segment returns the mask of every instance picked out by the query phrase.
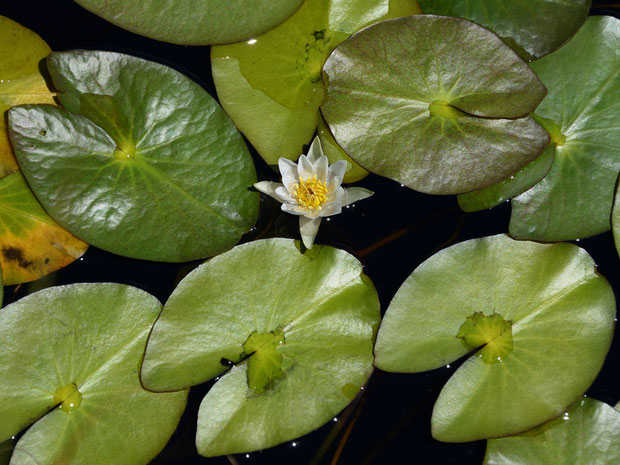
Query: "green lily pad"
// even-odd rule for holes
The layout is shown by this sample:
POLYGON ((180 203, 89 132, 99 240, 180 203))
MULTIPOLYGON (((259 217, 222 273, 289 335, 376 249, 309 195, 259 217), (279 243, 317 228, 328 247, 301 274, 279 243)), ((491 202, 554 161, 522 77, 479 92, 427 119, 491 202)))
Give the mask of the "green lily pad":
POLYGON ((575 33, 587 18, 592 0, 534 0, 516 1, 494 0, 419 0, 425 13, 438 15, 455 16, 475 22, 495 32, 524 59, 530 61, 556 50, 575 33))
POLYGON ((161 304, 152 296, 138 289, 124 285, 107 284, 79 284, 49 288, 30 295, 2 309, 0 314, 0 397, 4 400, 0 405, 0 441, 10 438, 26 427, 31 426, 18 441, 11 461, 11 465, 108 463, 118 465, 146 465, 164 446, 175 429, 185 406, 187 391, 168 393, 154 393, 142 389, 138 371, 149 333, 161 310, 161 304))
POLYGON ((538 104, 547 92, 534 73, 510 48, 491 32, 473 23, 457 18, 418 15, 379 23, 365 29, 337 47, 326 62, 323 69, 328 96, 320 108, 337 142, 355 161, 374 173, 394 179, 418 191, 436 194, 462 193, 491 186, 515 173, 541 153, 548 145, 548 134, 528 115, 538 104))
POLYGON ((2 49, 0 56, 0 178, 5 176, 19 169, 11 147, 5 121, 5 113, 11 106, 29 103, 54 103, 53 94, 48 88, 44 79, 39 70, 38 63, 52 51, 49 47, 37 34, 6 17, 0 16, 0 42, 2 49))
POLYGON ((588 398, 584 398, 571 407, 564 415, 535 429, 520 435, 488 441, 484 465, 557 465, 561 464, 580 465, 612 465, 620 463, 620 412, 607 404, 588 398))
MULTIPOLYGON (((421 13, 416 0, 307 0, 289 20, 269 32, 244 43, 213 47, 211 53, 212 72, 220 102, 226 111, 268 164, 276 165, 281 156, 295 161, 303 151, 303 145, 309 144, 320 120, 319 107, 324 95, 324 86, 321 79, 321 69, 325 61, 334 48, 353 33, 363 27, 375 22, 400 16, 421 13)), ((351 170, 345 176, 345 183, 360 179, 361 169, 352 163, 351 170)), ((326 154, 331 164, 343 157, 328 149, 326 154)))
POLYGON ((610 217, 616 179, 620 168, 620 128, 618 121, 620 86, 620 20, 610 17, 590 17, 573 39, 560 49, 530 65, 549 89, 549 93, 536 110, 537 117, 549 131, 556 143, 554 162, 544 179, 527 191, 512 200, 512 215, 510 223, 510 234, 517 238, 544 241, 570 240, 595 235, 610 229, 610 217))
POLYGON ((212 456, 264 449, 305 434, 330 420, 352 400, 366 382, 372 369, 374 335, 380 319, 378 297, 370 280, 362 274, 361 264, 347 252, 326 246, 314 246, 308 253, 302 254, 292 239, 269 239, 244 244, 212 259, 188 275, 173 292, 149 339, 142 369, 142 381, 148 389, 165 391, 199 384, 227 370, 229 362, 236 364, 221 377, 202 401, 198 417, 197 445, 200 455, 212 456))
POLYGON ((120 255, 151 260, 178 262, 207 257, 229 249, 251 228, 257 217, 259 194, 248 190, 256 180, 253 162, 241 135, 218 105, 200 86, 181 74, 165 66, 126 55, 107 52, 76 51, 50 54, 48 66, 55 85, 61 92, 59 98, 65 109, 44 105, 31 105, 12 108, 9 112, 11 139, 24 174, 34 192, 52 218, 79 238, 93 245, 120 255))
POLYGON ((294 13, 304 0, 202 0, 198 2, 190 0, 111 0, 103 2, 99 0, 74 0, 80 5, 93 13, 126 30, 154 39, 182 45, 203 45, 229 43, 244 40, 264 32, 279 24, 294 13))
POLYGON ((88 247, 86 243, 76 238, 51 219, 38 202, 19 171, 0 179, 0 263, 5 285, 9 285, 32 281, 70 264, 85 253, 88 247))
POLYGON ((613 336, 615 309, 614 295, 608 282, 597 274, 593 260, 583 249, 568 243, 550 245, 514 240, 503 234, 464 242, 443 250, 420 265, 406 280, 393 299, 385 315, 377 337, 375 365, 382 370, 400 372, 420 372, 444 366, 471 352, 469 357, 443 388, 435 405, 432 418, 432 435, 440 441, 459 442, 519 433, 558 416, 588 388, 601 368, 613 336))
POLYGON ((556 144, 552 141, 551 145, 539 156, 520 170, 520 171, 499 183, 487 188, 463 194, 459 194, 457 198, 459 205, 463 211, 468 212, 478 211, 491 208, 500 204, 526 191, 546 176, 553 162, 556 144))

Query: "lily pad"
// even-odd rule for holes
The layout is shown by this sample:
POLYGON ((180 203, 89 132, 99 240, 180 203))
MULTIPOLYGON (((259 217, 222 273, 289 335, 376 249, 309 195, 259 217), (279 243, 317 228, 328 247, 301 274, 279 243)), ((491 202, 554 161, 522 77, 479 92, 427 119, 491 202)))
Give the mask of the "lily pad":
POLYGON ((303 255, 294 241, 286 239, 269 239, 244 244, 212 259, 188 275, 173 292, 149 339, 142 369, 142 381, 148 389, 167 391, 199 384, 224 372, 230 363, 236 364, 220 378, 202 401, 198 417, 197 445, 200 455, 212 456, 264 449, 305 434, 330 420, 352 400, 366 382, 372 369, 374 335, 380 319, 377 293, 356 259, 344 251, 325 246, 315 246, 303 255))
POLYGON ((345 160, 347 163, 347 169, 343 178, 343 183, 351 183, 359 181, 368 175, 368 171, 357 164, 344 152, 334 139, 332 134, 323 117, 321 115, 319 118, 317 131, 324 154, 328 157, 330 164, 332 164, 339 160, 345 160))
POLYGON ((109 52, 76 51, 51 54, 47 64, 65 110, 47 105, 14 107, 9 112, 9 124, 13 145, 26 179, 50 216, 79 238, 93 245, 120 255, 151 260, 178 262, 207 257, 229 249, 251 228, 257 217, 259 194, 248 190, 256 180, 253 162, 241 135, 218 105, 200 86, 181 74, 165 66, 130 56, 109 52))
POLYGON ((141 386, 138 371, 149 333, 161 310, 161 304, 152 296, 138 289, 123 285, 107 284, 79 284, 49 288, 30 295, 2 309, 0 316, 0 397, 4 400, 0 405, 0 441, 10 438, 26 427, 31 426, 16 443, 11 465, 108 463, 122 465, 145 465, 162 449, 173 432, 185 407, 187 392, 155 393, 144 390, 141 386))
POLYGON ((529 61, 543 56, 557 49, 575 33, 587 18, 592 0, 534 0, 516 1, 494 0, 419 0, 425 13, 460 17, 477 23, 495 32, 523 58, 529 61))
POLYGON ((386 313, 377 337, 375 365, 382 370, 400 372, 420 372, 444 366, 471 352, 468 358, 443 388, 435 405, 432 417, 432 432, 436 439, 449 442, 462 442, 519 433, 558 416, 588 388, 601 368, 613 336, 615 307, 613 291, 607 281, 597 274, 593 260, 583 249, 568 243, 550 245, 512 240, 503 234, 464 242, 443 250, 425 261, 408 277, 395 296, 386 313))
POLYGON ((51 51, 47 44, 34 32, 3 16, 0 16, 0 42, 2 49, 0 56, 0 178, 19 169, 11 147, 6 126, 5 112, 12 106, 20 104, 33 103, 54 103, 53 96, 39 70, 39 64, 51 51))
POLYGON ((515 174, 497 184, 487 188, 458 195, 458 203, 462 210, 466 212, 473 212, 491 208, 500 204, 524 192, 540 181, 548 172, 553 162, 556 144, 553 140, 549 147, 539 156, 515 174))
MULTIPOLYGON (((303 145, 310 143, 320 121, 319 108, 324 95, 324 86, 321 79, 321 69, 328 56, 337 45, 361 28, 375 22, 400 16, 421 13, 416 0, 306 0, 299 10, 283 24, 265 34, 244 43, 213 47, 211 54, 212 71, 219 99, 223 107, 269 165, 276 165, 280 156, 294 160, 303 152, 303 145)), ((358 179, 361 173, 360 168, 352 164, 352 170, 347 175, 344 182, 352 182, 358 179)), ((336 153, 327 149, 330 164, 341 158, 332 158, 336 153)))
POLYGON ((10 439, 1 443, 0 444, 0 465, 8 465, 14 448, 14 444, 15 444, 13 440, 10 439))
POLYGON ((593 399, 585 398, 579 401, 560 417, 535 429, 520 435, 488 441, 484 465, 557 465, 561 464, 580 465, 612 465, 620 463, 620 413, 611 406, 593 399))
POLYGON ((324 79, 327 84, 327 98, 320 108, 337 142, 356 162, 374 173, 388 177, 419 191, 436 194, 462 193, 491 186, 517 172, 545 149, 548 143, 548 134, 528 115, 544 97, 546 90, 532 71, 510 48, 491 32, 473 23, 457 18, 420 15, 381 22, 365 29, 338 46, 324 64, 324 79))
POLYGON ((544 179, 527 191, 512 200, 512 214, 510 224, 510 234, 517 238, 544 241, 572 240, 598 234, 610 229, 610 217, 616 179, 620 168, 620 128, 618 121, 620 86, 620 20, 610 17, 590 17, 576 35, 561 49, 535 62, 530 65, 549 89, 549 93, 536 110, 537 119, 543 122, 556 143, 554 162, 544 179))
POLYGON ((0 179, 0 261, 5 285, 9 285, 32 281, 71 263, 84 254, 89 245, 76 238, 51 219, 38 202, 19 171, 0 179))
POLYGON ((126 30, 154 39, 182 45, 203 45, 229 43, 247 39, 271 29, 293 14, 304 0, 202 0, 198 2, 190 0, 111 0, 103 2, 99 0, 74 0, 80 5, 93 13, 126 30))

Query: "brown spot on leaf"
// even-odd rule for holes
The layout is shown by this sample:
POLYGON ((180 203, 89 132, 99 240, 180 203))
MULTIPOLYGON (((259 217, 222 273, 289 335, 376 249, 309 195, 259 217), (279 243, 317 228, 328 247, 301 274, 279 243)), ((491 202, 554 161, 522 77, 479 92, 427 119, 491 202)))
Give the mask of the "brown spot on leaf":
POLYGON ((14 261, 18 262, 18 265, 23 268, 27 268, 33 265, 33 262, 25 259, 23 252, 21 249, 13 247, 5 247, 2 249, 2 253, 6 260, 10 261, 14 261))

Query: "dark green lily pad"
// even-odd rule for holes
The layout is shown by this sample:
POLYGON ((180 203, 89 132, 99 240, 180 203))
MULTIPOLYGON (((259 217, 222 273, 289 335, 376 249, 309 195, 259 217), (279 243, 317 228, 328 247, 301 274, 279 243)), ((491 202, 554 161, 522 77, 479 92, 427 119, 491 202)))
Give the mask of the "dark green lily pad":
POLYGON ((77 284, 50 288, 30 295, 2 309, 0 314, 0 397, 4 400, 0 405, 0 441, 10 438, 26 427, 31 426, 18 441, 11 460, 12 465, 50 464, 81 465, 88 463, 102 463, 120 465, 146 465, 164 446, 175 429, 185 406, 187 392, 155 393, 144 390, 141 386, 138 371, 149 333, 161 310, 161 304, 152 296, 136 288, 117 284, 77 284))
POLYGON ((10 439, 1 443, 0 444, 0 465, 7 465, 9 464, 13 449, 14 449, 15 441, 10 439))
POLYGON ((538 105, 546 91, 531 69, 505 44, 491 32, 473 23, 457 18, 418 15, 382 22, 365 29, 338 46, 324 65, 324 79, 327 84, 327 98, 320 108, 337 142, 351 158, 370 171, 396 180, 418 191, 437 194, 462 193, 491 186, 515 173, 541 153, 548 145, 548 134, 527 114, 538 105))
POLYGON ((515 174, 497 184, 487 188, 458 195, 458 203, 462 210, 466 212, 473 212, 491 208, 500 204, 524 192, 540 181, 548 172, 553 162, 555 151, 555 143, 552 143, 543 153, 515 174))
POLYGON ((158 261, 185 261, 214 255, 232 247, 255 223, 259 201, 258 194, 248 190, 256 180, 253 162, 241 135, 218 105, 200 86, 181 74, 165 66, 126 55, 107 52, 76 51, 50 54, 48 66, 56 87, 62 92, 59 97, 65 109, 44 105, 30 105, 12 108, 9 112, 9 127, 14 148, 25 177, 50 216, 77 237, 93 245, 120 255, 158 261))
POLYGON ((419 0, 424 13, 460 17, 477 23, 495 32, 524 59, 529 60, 539 58, 557 49, 574 34, 587 18, 592 0, 526 0, 522 1, 502 0, 419 0))
POLYGON ((470 356, 445 385, 435 405, 432 418, 432 435, 440 441, 459 442, 519 433, 558 416, 588 388, 600 369, 610 345, 614 329, 615 301, 611 286, 596 271, 594 262, 583 249, 568 243, 548 245, 511 239, 503 234, 464 242, 441 251, 420 265, 406 280, 393 299, 382 322, 375 349, 377 367, 386 371, 415 372, 430 370, 446 365, 471 352, 470 356))
POLYGON ((202 401, 198 418, 197 446, 200 454, 210 456, 244 452, 267 448, 305 434, 330 420, 352 400, 365 383, 372 369, 374 334, 379 322, 379 302, 374 286, 362 273, 361 264, 352 256, 342 250, 316 245, 307 254, 301 254, 293 240, 269 239, 244 244, 212 259, 188 275, 173 292, 149 340, 142 369, 142 381, 147 388, 155 390, 179 389, 201 383, 226 371, 230 362, 236 365, 222 376, 202 401))
MULTIPOLYGON (((307 0, 293 16, 274 29, 247 42, 212 48, 211 59, 213 75, 219 99, 226 111, 268 164, 276 165, 281 156, 295 161, 303 151, 303 145, 309 144, 320 120, 319 107, 324 95, 324 87, 321 77, 321 69, 325 61, 334 48, 354 32, 367 25, 385 19, 420 13, 419 5, 413 0, 307 0)), ((360 178, 361 168, 351 163, 351 169, 345 176, 345 182, 352 182, 360 178)), ((334 158, 335 153, 327 148, 326 153, 331 163, 343 158, 334 158)))
POLYGON ((611 229, 610 216, 616 179, 620 170, 620 128, 618 124, 620 85, 620 20, 610 17, 590 17, 574 38, 559 50, 530 65, 549 89, 549 93, 536 110, 537 119, 543 122, 555 143, 554 162, 545 178, 533 187, 512 200, 512 215, 510 223, 510 234, 517 238, 544 241, 570 240, 594 235, 611 229))
POLYGON ((558 418, 539 427, 520 435, 488 441, 484 465, 556 465, 560 464, 581 465, 614 465, 620 463, 620 413, 611 406, 593 399, 584 398, 571 407, 568 411, 558 418))
POLYGON ((74 0, 81 6, 123 29, 154 39, 184 45, 201 45, 229 43, 247 39, 264 32, 279 24, 295 12, 304 0, 204 0, 198 1, 186 0, 110 0, 103 2, 99 0, 74 0))

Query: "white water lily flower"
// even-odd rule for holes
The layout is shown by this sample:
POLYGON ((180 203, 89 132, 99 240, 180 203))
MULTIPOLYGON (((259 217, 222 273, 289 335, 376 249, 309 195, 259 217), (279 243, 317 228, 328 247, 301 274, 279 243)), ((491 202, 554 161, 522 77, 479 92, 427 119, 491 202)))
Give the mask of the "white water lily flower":
POLYGON ((282 203, 281 209, 288 213, 299 216, 301 237, 306 248, 312 248, 322 217, 332 216, 341 213, 343 207, 357 201, 372 196, 373 192, 359 187, 343 188, 341 185, 347 166, 346 160, 340 160, 329 166, 327 157, 323 153, 319 138, 315 136, 307 155, 301 155, 297 164, 285 158, 279 158, 278 164, 282 177, 282 183, 264 181, 253 184, 256 189, 272 197, 282 203))

